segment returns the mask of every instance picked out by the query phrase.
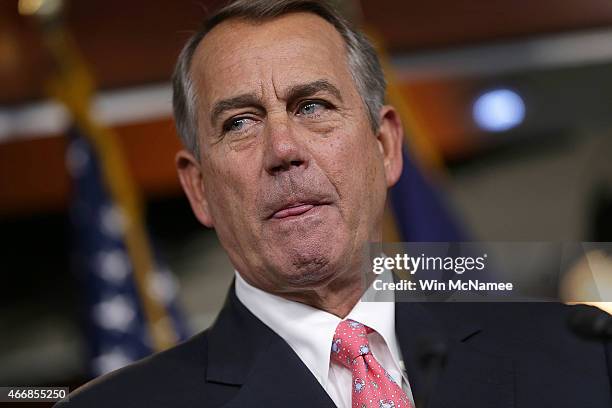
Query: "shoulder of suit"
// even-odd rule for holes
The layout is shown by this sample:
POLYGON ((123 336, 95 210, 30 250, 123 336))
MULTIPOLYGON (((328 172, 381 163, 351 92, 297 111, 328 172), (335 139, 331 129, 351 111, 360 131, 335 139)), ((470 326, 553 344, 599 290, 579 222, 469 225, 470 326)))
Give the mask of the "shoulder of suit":
POLYGON ((567 319, 574 307, 556 302, 493 302, 480 305, 483 320, 487 327, 502 330, 506 330, 513 327, 527 330, 552 332, 565 332, 569 330, 567 319))
POLYGON ((525 354, 539 352, 560 358, 571 353, 578 355, 582 353, 591 354, 601 359, 603 345, 601 341, 590 341, 582 338, 574 333, 569 324, 570 317, 577 308, 589 308, 585 306, 570 306, 555 302, 476 302, 466 303, 455 302, 434 304, 428 309, 447 326, 452 327, 456 322, 468 320, 481 329, 472 344, 482 345, 492 352, 499 352, 505 354, 515 352, 525 354))
POLYGON ((514 324, 533 323, 549 325, 559 325, 564 326, 568 315, 573 307, 555 302, 447 302, 433 304, 428 307, 433 313, 447 319, 455 319, 461 316, 481 323, 486 327, 501 327, 506 324, 514 324))
POLYGON ((477 338, 486 339, 498 338, 500 346, 505 343, 512 342, 527 343, 531 342, 544 343, 558 343, 562 340, 567 340, 572 343, 581 341, 572 331, 568 322, 570 315, 575 307, 555 302, 449 302, 428 305, 427 309, 446 327, 453 327, 459 322, 469 321, 474 327, 478 327, 481 334, 477 338))
POLYGON ((58 403, 56 407, 67 408, 120 406, 126 407, 180 406, 180 400, 188 395, 184 391, 189 390, 189 395, 193 395, 193 390, 201 389, 206 377, 207 343, 207 330, 163 352, 157 353, 125 367, 90 381, 70 394, 69 400, 58 403))

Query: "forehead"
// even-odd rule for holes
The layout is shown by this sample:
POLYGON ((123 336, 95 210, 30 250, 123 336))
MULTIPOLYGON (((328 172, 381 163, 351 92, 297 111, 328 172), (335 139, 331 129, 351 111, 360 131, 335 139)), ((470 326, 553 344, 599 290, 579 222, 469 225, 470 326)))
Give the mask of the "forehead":
POLYGON ((340 86, 344 82, 351 79, 348 67, 344 42, 335 27, 317 15, 299 12, 286 15, 261 22, 253 22, 241 19, 231 19, 218 25, 206 35, 196 50, 192 61, 191 74, 196 87, 201 104, 236 94, 257 92, 264 94, 269 87, 282 87, 324 78, 340 86))

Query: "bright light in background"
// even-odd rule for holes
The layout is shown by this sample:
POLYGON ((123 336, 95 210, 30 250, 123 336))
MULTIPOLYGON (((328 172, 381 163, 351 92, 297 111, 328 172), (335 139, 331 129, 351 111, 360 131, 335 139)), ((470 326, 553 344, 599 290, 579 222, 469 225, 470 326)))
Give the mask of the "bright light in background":
POLYGON ((499 132, 508 130, 522 123, 525 115, 525 106, 521 97, 515 92, 508 89, 496 89, 485 93, 478 97, 473 108, 473 117, 478 126, 487 131, 499 132))
POLYGON ((43 1, 44 0, 20 0, 18 4, 18 10, 20 14, 25 15, 30 15, 34 14, 41 8, 43 1))
POLYGON ((32 15, 37 14, 49 16, 54 14, 59 11, 62 6, 63 0, 19 0, 18 5, 18 10, 20 14, 25 15, 32 15))

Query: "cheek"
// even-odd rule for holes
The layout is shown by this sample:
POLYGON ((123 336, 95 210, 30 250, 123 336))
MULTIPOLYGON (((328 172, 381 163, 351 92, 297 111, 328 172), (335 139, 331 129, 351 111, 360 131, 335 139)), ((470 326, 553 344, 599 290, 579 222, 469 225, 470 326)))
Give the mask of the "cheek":
POLYGON ((214 214, 218 214, 217 220, 228 221, 232 223, 241 219, 250 212, 245 210, 245 207, 253 203, 252 195, 253 189, 256 184, 252 178, 255 172, 249 168, 249 164, 242 162, 240 165, 232 166, 231 155, 225 155, 226 159, 222 160, 217 160, 208 158, 210 164, 207 168, 206 174, 204 178, 204 187, 209 204, 214 214))
POLYGON ((366 199, 369 194, 375 192, 371 190, 379 182, 380 172, 379 156, 376 151, 375 136, 361 130, 362 134, 357 131, 344 134, 329 143, 326 156, 328 160, 328 174, 338 190, 342 199, 348 199, 349 203, 344 205, 354 205, 353 201, 366 199))

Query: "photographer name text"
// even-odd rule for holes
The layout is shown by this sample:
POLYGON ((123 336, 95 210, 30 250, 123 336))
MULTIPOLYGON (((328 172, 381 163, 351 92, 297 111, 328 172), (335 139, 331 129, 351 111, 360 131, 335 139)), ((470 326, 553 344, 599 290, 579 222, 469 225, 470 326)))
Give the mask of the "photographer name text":
POLYGON ((513 283, 509 282, 484 282, 477 280, 468 280, 464 281, 458 280, 439 281, 434 279, 428 280, 411 281, 403 279, 396 282, 386 282, 379 279, 373 281, 373 288, 378 291, 383 291, 387 290, 392 291, 513 291, 513 283))

